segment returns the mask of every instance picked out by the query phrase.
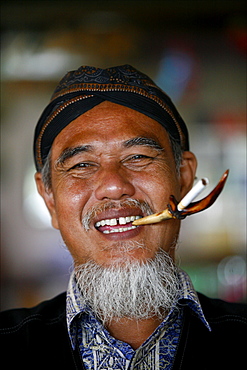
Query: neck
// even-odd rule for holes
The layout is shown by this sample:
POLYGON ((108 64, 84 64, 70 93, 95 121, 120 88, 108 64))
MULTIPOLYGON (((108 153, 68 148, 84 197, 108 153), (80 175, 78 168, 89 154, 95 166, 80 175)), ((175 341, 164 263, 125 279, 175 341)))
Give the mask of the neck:
POLYGON ((134 349, 136 349, 140 347, 154 331, 158 327, 162 320, 155 317, 149 319, 141 320, 137 320, 125 318, 124 319, 112 320, 109 325, 105 325, 107 329, 112 336, 117 339, 123 341, 127 343, 134 349))

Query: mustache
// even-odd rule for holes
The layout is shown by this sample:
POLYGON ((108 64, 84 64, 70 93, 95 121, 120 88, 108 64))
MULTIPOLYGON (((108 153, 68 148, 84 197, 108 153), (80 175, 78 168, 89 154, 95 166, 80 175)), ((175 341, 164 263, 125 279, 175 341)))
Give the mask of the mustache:
POLYGON ((116 210, 125 208, 135 208, 135 209, 139 208, 143 215, 150 215, 154 213, 154 209, 151 206, 147 201, 137 200, 138 199, 127 198, 127 199, 120 201, 106 201, 103 203, 97 204, 91 207, 85 214, 82 218, 82 224, 85 230, 89 232, 90 226, 90 224, 95 217, 99 214, 107 210, 114 209, 116 210))

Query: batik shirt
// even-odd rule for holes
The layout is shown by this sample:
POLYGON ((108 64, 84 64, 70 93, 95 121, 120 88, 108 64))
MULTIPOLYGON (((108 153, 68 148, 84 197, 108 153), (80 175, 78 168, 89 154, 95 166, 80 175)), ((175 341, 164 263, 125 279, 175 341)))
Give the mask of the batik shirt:
POLYGON ((174 361, 182 326, 184 306, 189 306, 200 319, 209 331, 210 327, 205 318, 196 293, 188 276, 183 270, 178 270, 178 275, 181 288, 181 294, 176 305, 171 310, 164 320, 153 333, 139 348, 135 350, 128 344, 114 338, 110 334, 89 308, 84 303, 73 273, 71 276, 67 293, 67 322, 69 335, 73 349, 78 345, 82 360, 86 369, 109 370, 128 370, 161 369, 170 370, 174 361))

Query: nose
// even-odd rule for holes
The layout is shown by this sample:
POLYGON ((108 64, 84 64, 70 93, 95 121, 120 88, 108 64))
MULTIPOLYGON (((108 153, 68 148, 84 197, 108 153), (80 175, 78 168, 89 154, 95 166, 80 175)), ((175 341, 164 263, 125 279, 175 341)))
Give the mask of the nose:
POLYGON ((99 176, 97 180, 97 183, 95 191, 95 196, 98 200, 109 199, 115 200, 119 200, 124 198, 133 196, 135 192, 135 189, 133 185, 124 170, 114 167, 109 167, 106 169, 101 169, 99 176))

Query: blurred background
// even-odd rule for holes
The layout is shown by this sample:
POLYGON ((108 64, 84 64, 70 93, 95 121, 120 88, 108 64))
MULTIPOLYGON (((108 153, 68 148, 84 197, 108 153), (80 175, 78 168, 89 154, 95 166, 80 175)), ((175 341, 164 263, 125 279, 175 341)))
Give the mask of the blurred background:
POLYGON ((44 1, 15 1, 5 0, 1 6, 1 171, 1 251, 2 269, 1 308, 31 306, 44 299, 48 299, 66 289, 72 263, 71 258, 58 233, 50 227, 50 220, 42 201, 35 190, 32 145, 34 127, 60 78, 69 70, 75 69, 84 64, 103 68, 128 63, 147 74, 170 95, 189 128, 191 140, 191 150, 196 153, 199 163, 197 177, 209 177, 210 185, 201 196, 205 195, 214 187, 225 170, 230 168, 230 176, 223 192, 215 204, 209 209, 183 221, 178 251, 178 259, 181 267, 189 273, 197 290, 212 297, 217 297, 230 301, 246 301, 246 82, 246 1, 175 1, 143 1, 92 1, 44 1))

